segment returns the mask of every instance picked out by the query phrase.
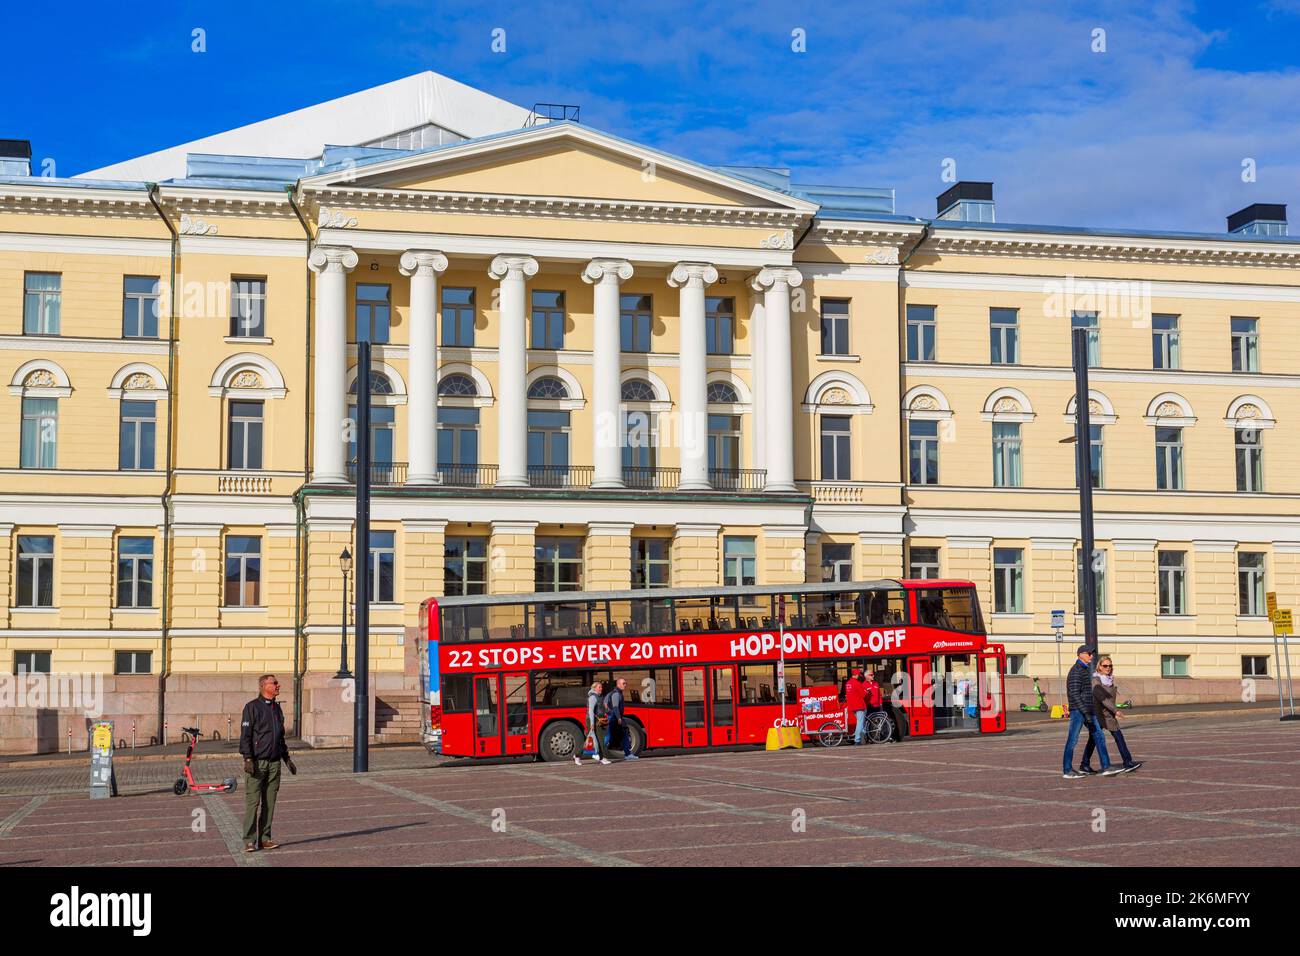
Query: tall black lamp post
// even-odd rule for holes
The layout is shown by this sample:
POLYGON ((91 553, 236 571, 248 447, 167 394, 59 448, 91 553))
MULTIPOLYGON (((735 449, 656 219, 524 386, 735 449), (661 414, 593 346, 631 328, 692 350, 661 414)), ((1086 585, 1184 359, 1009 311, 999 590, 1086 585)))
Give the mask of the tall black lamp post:
POLYGON ((347 618, 349 603, 348 578, 353 566, 353 561, 350 551, 345 548, 339 556, 339 565, 343 575, 343 597, 341 619, 340 667, 334 679, 346 680, 354 677, 348 669, 347 662, 347 618))
POLYGON ((1082 560, 1080 571, 1085 634, 1084 644, 1092 651, 1095 664, 1098 647, 1096 588, 1094 565, 1095 554, 1094 525, 1091 468, 1091 433, 1088 372, 1088 330, 1084 328, 1073 329, 1073 357, 1076 391, 1076 456, 1080 502, 1082 560))

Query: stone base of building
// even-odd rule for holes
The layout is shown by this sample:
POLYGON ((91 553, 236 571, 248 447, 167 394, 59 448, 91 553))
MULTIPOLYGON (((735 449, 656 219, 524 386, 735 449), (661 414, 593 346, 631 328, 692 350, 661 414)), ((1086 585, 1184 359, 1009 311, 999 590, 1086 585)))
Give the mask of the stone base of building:
MULTIPOLYGON (((1216 702, 1251 702, 1241 679, 1149 678, 1124 678, 1118 681, 1120 701, 1131 700, 1135 707, 1216 702)), ((1021 704, 1033 705, 1035 701, 1034 685, 1030 676, 1006 677, 1006 700, 1008 711, 1019 711, 1021 704)), ((1065 703, 1065 678, 1039 677, 1039 685, 1050 706, 1065 703)), ((1253 678, 1253 697, 1255 701, 1276 700, 1278 692, 1277 681, 1271 678, 1253 678)))

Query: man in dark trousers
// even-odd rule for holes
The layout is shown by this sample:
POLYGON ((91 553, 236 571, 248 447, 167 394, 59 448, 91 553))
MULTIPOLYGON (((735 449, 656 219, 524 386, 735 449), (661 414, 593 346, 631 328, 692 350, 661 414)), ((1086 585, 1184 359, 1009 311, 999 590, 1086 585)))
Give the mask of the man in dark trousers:
POLYGON ((259 677, 259 696, 245 705, 241 720, 240 752, 244 759, 245 785, 245 810, 243 826, 244 852, 254 852, 260 849, 274 849, 279 845, 271 840, 271 827, 280 781, 280 761, 288 764, 291 773, 296 774, 296 768, 289 756, 285 739, 283 711, 276 699, 281 686, 274 675, 266 674, 259 677))
POLYGON ((604 703, 608 720, 608 744, 611 748, 621 745, 625 759, 632 760, 638 759, 632 749, 630 733, 624 717, 625 696, 627 684, 626 679, 620 677, 615 681, 614 688, 605 696, 604 703))
POLYGON ((1089 748, 1096 747, 1101 765, 1100 775, 1110 776, 1121 772, 1121 768, 1112 768, 1099 720, 1095 710, 1092 688, 1091 662, 1094 652, 1086 645, 1080 645, 1077 649, 1077 661, 1067 674, 1067 701, 1066 714, 1069 718, 1069 728, 1063 758, 1063 779, 1081 779, 1088 775, 1073 768, 1073 757, 1080 730, 1086 726, 1089 736, 1089 748))

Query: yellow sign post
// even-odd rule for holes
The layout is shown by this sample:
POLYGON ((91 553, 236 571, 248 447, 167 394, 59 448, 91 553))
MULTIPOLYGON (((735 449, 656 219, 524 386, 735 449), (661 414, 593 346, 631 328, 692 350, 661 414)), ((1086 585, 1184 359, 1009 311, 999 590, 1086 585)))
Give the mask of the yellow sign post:
POLYGON ((1271 612, 1274 632, 1275 636, 1289 636, 1294 633, 1293 626, 1293 613, 1291 609, 1276 609, 1271 612))

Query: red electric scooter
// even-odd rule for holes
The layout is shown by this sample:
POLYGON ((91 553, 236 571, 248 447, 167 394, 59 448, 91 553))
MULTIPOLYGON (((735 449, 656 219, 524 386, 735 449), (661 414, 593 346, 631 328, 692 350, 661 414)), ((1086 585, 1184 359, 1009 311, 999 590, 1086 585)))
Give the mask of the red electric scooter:
POLYGON ((175 795, 183 795, 188 790, 198 793, 230 793, 236 790, 238 782, 235 777, 228 777, 221 783, 200 784, 195 781, 191 768, 191 762, 197 741, 202 732, 196 728, 182 728, 183 732, 189 735, 189 743, 182 776, 178 778, 173 787, 175 795))

